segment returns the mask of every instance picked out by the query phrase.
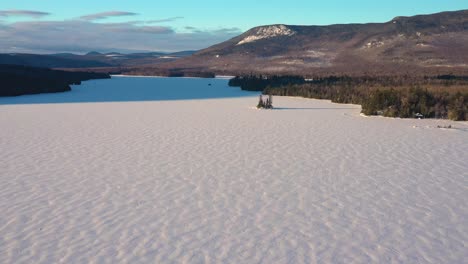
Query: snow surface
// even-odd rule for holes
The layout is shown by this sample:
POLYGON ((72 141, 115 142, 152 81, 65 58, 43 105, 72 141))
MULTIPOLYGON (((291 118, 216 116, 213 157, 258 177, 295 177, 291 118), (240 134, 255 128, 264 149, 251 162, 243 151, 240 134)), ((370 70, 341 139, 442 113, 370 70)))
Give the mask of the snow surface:
POLYGON ((291 36, 296 34, 296 32, 290 29, 284 25, 276 25, 272 26, 267 26, 258 28, 256 32, 252 35, 250 35, 246 37, 236 45, 240 45, 257 41, 262 39, 266 39, 271 38, 282 36, 291 36))
POLYGON ((0 263, 466 263, 468 235, 468 123, 434 120, 406 120, 360 116, 359 106, 333 104, 327 101, 273 97, 274 110, 255 110, 258 94, 244 92, 227 86, 227 80, 195 79, 136 78, 121 77, 107 80, 85 82, 69 93, 0 98, 0 263), (437 125, 445 126, 451 124, 456 129, 438 129, 437 125))

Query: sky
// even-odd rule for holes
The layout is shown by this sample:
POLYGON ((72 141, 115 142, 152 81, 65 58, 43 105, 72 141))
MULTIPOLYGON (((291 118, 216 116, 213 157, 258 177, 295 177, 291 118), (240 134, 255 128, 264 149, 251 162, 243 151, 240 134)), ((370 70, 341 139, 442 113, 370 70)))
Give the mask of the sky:
POLYGON ((198 50, 229 39, 238 35, 255 26, 274 24, 305 25, 321 25, 351 23, 386 22, 397 16, 405 16, 468 9, 468 0, 330 0, 323 1, 307 0, 239 0, 235 1, 203 0, 178 1, 136 0, 83 0, 77 1, 55 0, 0 0, 0 53, 57 53, 61 52, 84 53, 91 51, 108 52, 122 52, 198 50))

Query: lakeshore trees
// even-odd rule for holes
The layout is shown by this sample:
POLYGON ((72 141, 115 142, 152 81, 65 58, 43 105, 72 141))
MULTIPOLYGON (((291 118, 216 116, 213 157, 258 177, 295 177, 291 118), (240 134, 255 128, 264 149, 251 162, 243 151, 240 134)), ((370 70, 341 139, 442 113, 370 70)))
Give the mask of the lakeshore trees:
POLYGON ((369 115, 380 115, 391 117, 411 118, 423 116, 427 118, 448 118, 454 120, 468 120, 468 77, 447 75, 430 77, 413 77, 405 76, 365 76, 361 77, 335 76, 323 77, 306 80, 302 77, 290 76, 275 76, 271 77, 257 76, 236 77, 229 82, 230 86, 239 86, 245 90, 261 90, 264 94, 284 96, 299 96, 308 98, 327 99, 337 103, 349 103, 362 105, 362 113, 369 115))

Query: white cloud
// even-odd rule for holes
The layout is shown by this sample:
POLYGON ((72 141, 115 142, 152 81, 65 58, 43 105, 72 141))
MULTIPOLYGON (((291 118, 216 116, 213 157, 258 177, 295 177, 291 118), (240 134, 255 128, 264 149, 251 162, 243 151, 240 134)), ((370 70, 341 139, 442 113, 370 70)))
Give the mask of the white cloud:
POLYGON ((144 21, 142 22, 149 24, 160 23, 167 22, 171 22, 181 19, 185 18, 183 17, 173 17, 169 18, 156 20, 152 20, 144 21))
POLYGON ((104 19, 112 17, 134 16, 139 15, 136 13, 123 11, 107 11, 109 12, 104 12, 86 15, 80 17, 80 19, 84 20, 88 20, 91 21, 104 19))
POLYGON ((37 18, 46 16, 50 15, 50 13, 38 11, 26 10, 0 10, 0 17, 14 17, 23 16, 37 18))
POLYGON ((234 28, 207 30, 193 30, 189 32, 178 32, 169 26, 162 26, 150 25, 156 21, 169 22, 178 18, 172 18, 149 21, 138 21, 119 23, 99 23, 88 20, 42 21, 31 21, 0 24, 0 52, 15 52, 48 53, 64 52, 85 53, 91 51, 99 51, 104 52, 111 51, 130 52, 153 51, 167 51, 198 50, 231 38, 239 34, 241 30, 234 28))

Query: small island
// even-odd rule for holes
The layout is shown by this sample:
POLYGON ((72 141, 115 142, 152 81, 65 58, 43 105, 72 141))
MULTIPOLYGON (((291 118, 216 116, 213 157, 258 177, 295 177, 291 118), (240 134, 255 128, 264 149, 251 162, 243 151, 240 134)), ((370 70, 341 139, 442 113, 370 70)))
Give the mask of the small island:
POLYGON ((268 95, 268 96, 265 100, 262 95, 259 96, 259 101, 257 105, 257 109, 273 109, 272 100, 272 95, 268 95))

